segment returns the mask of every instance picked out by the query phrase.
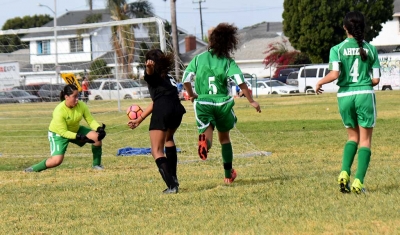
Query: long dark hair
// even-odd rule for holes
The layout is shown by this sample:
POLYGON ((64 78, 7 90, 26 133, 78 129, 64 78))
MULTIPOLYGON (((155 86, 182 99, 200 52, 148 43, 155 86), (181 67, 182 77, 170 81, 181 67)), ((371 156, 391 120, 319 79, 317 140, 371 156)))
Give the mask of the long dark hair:
POLYGON ((212 49, 212 53, 216 55, 217 57, 221 58, 225 57, 227 58, 231 58, 231 54, 236 50, 237 50, 237 46, 239 42, 238 37, 238 33, 237 35, 238 28, 232 24, 225 23, 221 23, 215 28, 214 28, 209 38, 209 43, 208 50, 212 49))
POLYGON ((354 12, 348 12, 345 16, 343 22, 343 23, 347 30, 349 34, 353 36, 356 40, 358 44, 361 58, 364 62, 367 58, 367 54, 363 48, 364 33, 365 27, 365 22, 364 17, 362 13, 357 11, 352 11, 354 12))
POLYGON ((73 94, 74 91, 79 89, 74 85, 70 84, 69 84, 65 86, 64 86, 63 90, 60 93, 60 100, 63 101, 65 100, 65 95, 66 95, 70 96, 69 95, 73 94))
POLYGON ((154 66, 155 73, 159 74, 162 78, 165 78, 171 69, 174 62, 174 57, 173 53, 167 52, 168 53, 164 53, 159 49, 151 49, 153 50, 148 51, 145 56, 145 60, 151 60, 155 62, 155 68, 154 66))

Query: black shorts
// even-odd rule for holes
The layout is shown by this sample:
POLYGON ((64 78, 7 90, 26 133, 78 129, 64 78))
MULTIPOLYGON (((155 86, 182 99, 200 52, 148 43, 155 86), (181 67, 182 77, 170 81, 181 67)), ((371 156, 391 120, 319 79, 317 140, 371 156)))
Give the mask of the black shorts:
POLYGON ((85 98, 87 98, 89 95, 89 91, 84 91, 83 93, 85 98))
POLYGON ((186 111, 180 101, 176 102, 166 101, 160 101, 154 102, 152 114, 150 123, 149 130, 160 130, 165 131, 169 129, 176 129, 180 126, 182 119, 183 115, 186 111))

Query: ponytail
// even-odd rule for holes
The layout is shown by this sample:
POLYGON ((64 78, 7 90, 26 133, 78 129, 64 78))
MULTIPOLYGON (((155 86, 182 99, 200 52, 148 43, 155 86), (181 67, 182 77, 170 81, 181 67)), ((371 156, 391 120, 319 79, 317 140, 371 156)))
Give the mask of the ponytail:
POLYGON ((368 57, 366 52, 363 48, 364 34, 365 24, 364 17, 362 13, 357 11, 353 11, 355 12, 351 12, 347 13, 343 21, 343 23, 347 30, 349 34, 353 36, 357 42, 357 43, 359 47, 359 51, 361 58, 363 61, 367 60, 367 56, 368 57))
POLYGON ((62 90, 60 93, 60 101, 64 101, 65 99, 64 91, 62 90))
POLYGON ((64 101, 65 99, 65 95, 69 96, 70 95, 76 90, 78 90, 78 89, 75 85, 69 84, 65 86, 64 87, 62 91, 61 89, 60 96, 60 101, 64 101))

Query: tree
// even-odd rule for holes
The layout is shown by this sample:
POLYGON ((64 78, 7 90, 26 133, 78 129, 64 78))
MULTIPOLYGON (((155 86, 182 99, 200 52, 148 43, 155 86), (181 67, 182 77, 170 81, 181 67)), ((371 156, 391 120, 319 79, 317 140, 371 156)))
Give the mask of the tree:
POLYGON ((295 50, 289 50, 288 47, 287 40, 283 40, 282 42, 276 42, 268 44, 267 50, 263 53, 267 55, 263 61, 267 68, 272 67, 276 67, 275 74, 271 77, 279 77, 280 70, 284 69, 288 67, 288 65, 299 65, 306 64, 310 63, 310 60, 306 54, 295 50))
MULTIPOLYGON (((17 29, 26 29, 30 28, 39 27, 53 20, 53 18, 46 14, 47 15, 39 15, 19 17, 12 18, 7 20, 2 27, 2 30, 17 29)), ((20 40, 20 36, 21 37, 25 35, 0 35, 0 53, 10 53, 14 51, 28 47, 28 45, 20 40)))
POLYGON ((93 0, 86 0, 87 4, 89 7, 90 11, 94 10, 93 9, 93 0))
POLYGON ((17 17, 10 19, 7 20, 2 27, 2 30, 15 29, 25 29, 37 27, 40 27, 49 22, 53 20, 53 18, 46 14, 47 15, 35 15, 31 16, 17 17))
MULTIPOLYGON (((125 77, 129 77, 132 72, 132 67, 130 66, 134 59, 135 49, 135 39, 133 27, 130 25, 123 25, 119 26, 111 26, 112 36, 112 44, 117 56, 118 63, 122 64, 122 75, 125 77)), ((125 20, 131 17, 138 17, 136 16, 148 17, 153 15, 153 8, 150 2, 146 0, 139 0, 133 3, 129 3, 125 0, 106 0, 107 7, 110 11, 112 19, 116 21, 125 20)))
POLYGON ((111 68, 110 68, 106 66, 108 64, 102 59, 95 59, 91 64, 89 70, 90 70, 89 74, 90 76, 90 80, 91 80, 103 77, 109 77, 111 73, 111 68))
MULTIPOLYGON (((179 72, 180 68, 179 59, 179 54, 178 35, 177 25, 176 12, 176 0, 170 0, 171 20, 171 24, 173 47, 173 51, 175 59, 175 78, 179 81, 180 74, 179 72)), ((163 0, 165 1, 167 0, 163 0)))
POLYGON ((293 47, 307 54, 313 63, 329 62, 329 52, 331 47, 343 41, 346 36, 343 27, 343 20, 344 16, 347 12, 356 10, 361 12, 365 15, 366 25, 365 40, 370 41, 379 34, 382 28, 381 24, 386 22, 392 19, 393 11, 393 4, 394 0, 335 0, 333 4, 331 0, 322 0, 318 1, 312 0, 284 0, 283 25, 283 30, 293 47))

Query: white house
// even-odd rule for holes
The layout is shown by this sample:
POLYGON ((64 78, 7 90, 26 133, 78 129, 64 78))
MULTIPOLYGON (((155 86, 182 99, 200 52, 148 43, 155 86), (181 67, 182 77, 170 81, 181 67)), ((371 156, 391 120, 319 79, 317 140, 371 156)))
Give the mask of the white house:
MULTIPOLYGON (((116 64, 116 60, 111 41, 111 27, 107 26, 88 29, 69 29, 67 26, 84 24, 88 16, 96 15, 99 16, 98 22, 112 22, 109 11, 104 9, 97 10, 71 11, 57 18, 57 35, 56 39, 53 31, 30 33, 21 38, 21 40, 29 43, 29 51, 27 56, 29 63, 25 63, 21 68, 22 83, 27 84, 41 82, 46 82, 57 83, 61 82, 61 78, 56 76, 56 60, 58 65, 58 69, 60 73, 87 73, 91 64, 95 59, 100 58, 107 62, 107 67, 111 67, 113 73, 116 64)), ((131 65, 135 73, 137 73, 136 68, 139 63, 140 49, 140 43, 145 42, 150 48, 153 42, 150 36, 149 29, 143 25, 138 25, 134 30, 135 45, 129 45, 135 47, 135 58, 131 65)), ((203 47, 206 43, 196 38, 188 44, 185 31, 178 27, 180 53, 184 53, 189 48, 203 47)), ((51 21, 41 27, 53 27, 55 22, 51 21)), ((166 44, 171 46, 171 43, 166 44)))
POLYGON ((370 43, 375 46, 377 47, 379 53, 387 53, 394 52, 398 46, 398 51, 400 51, 400 0, 395 0, 394 3, 394 11, 393 20, 391 20, 387 22, 382 25, 382 29, 378 36, 373 39, 370 43))

